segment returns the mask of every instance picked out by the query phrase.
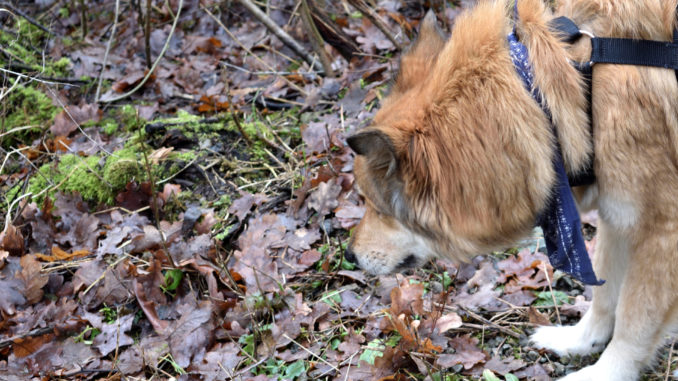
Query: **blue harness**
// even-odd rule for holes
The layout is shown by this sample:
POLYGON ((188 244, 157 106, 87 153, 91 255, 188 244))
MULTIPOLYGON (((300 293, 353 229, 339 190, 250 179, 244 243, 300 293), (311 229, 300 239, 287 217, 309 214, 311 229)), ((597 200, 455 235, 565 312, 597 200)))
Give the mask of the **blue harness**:
MULTIPOLYGON (((553 267, 569 274, 585 284, 592 285, 600 285, 605 282, 596 278, 584 241, 581 230, 581 223, 565 169, 559 144, 556 139, 556 148, 554 152, 553 163, 556 174, 556 181, 550 198, 545 208, 538 217, 536 224, 542 228, 549 259, 553 267)), ((534 86, 533 73, 528 59, 529 55, 526 46, 518 41, 514 31, 507 36, 511 58, 516 71, 523 81, 526 88, 540 105, 551 121, 551 116, 550 112, 543 102, 538 89, 534 86)), ((558 134, 554 127, 554 133, 558 134)))

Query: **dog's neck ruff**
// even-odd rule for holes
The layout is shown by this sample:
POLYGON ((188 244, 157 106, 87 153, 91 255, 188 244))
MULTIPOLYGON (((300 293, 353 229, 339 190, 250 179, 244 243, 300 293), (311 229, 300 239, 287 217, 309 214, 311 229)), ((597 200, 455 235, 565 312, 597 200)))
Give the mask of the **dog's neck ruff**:
MULTIPOLYGON (((550 262, 554 268, 565 272, 584 283, 591 285, 600 285, 605 282, 596 278, 582 235, 579 215, 571 190, 559 145, 556 139, 553 161, 554 168, 556 173, 556 181, 550 198, 545 208, 540 214, 536 223, 542 228, 550 262)), ((540 105, 550 120, 551 116, 550 112, 543 102, 538 89, 534 84, 534 79, 526 46, 519 41, 516 35, 514 31, 507 37, 510 55, 515 69, 522 80, 526 88, 540 105)), ((557 135, 557 130, 551 121, 553 132, 557 135)))

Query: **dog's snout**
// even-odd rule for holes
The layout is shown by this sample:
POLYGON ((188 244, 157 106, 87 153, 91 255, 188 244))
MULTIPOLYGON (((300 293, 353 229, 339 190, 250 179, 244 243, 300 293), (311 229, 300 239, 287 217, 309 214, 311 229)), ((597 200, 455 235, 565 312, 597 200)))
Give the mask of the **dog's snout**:
POLYGON ((344 258, 348 261, 357 265, 357 260, 354 251, 353 251, 351 246, 350 245, 345 249, 344 254, 344 258))

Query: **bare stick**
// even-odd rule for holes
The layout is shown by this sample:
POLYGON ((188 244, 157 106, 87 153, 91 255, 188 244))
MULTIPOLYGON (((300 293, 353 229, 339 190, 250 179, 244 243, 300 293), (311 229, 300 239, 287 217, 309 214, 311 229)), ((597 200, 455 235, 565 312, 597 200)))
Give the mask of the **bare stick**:
POLYGON ((318 56, 322 64, 326 76, 330 77, 334 77, 336 76, 331 66, 331 61, 327 53, 324 48, 324 44, 325 42, 317 29, 312 16, 310 10, 307 0, 301 0, 301 18, 309 34, 309 39, 314 50, 318 56))
POLYGON ((115 9, 114 23, 110 32, 110 37, 106 49, 102 65, 102 69, 99 75, 95 98, 96 102, 98 102, 100 97, 100 92, 102 84, 103 78, 103 73, 105 70, 109 53, 111 48, 113 39, 114 39, 118 21, 119 13, 119 6, 120 0, 116 0, 115 9))
POLYGON ((81 16, 82 35, 83 39, 86 37, 87 33, 87 8, 86 8, 84 0, 80 0, 81 16))
POLYGON ((183 0, 179 0, 178 9, 173 23, 167 39, 163 48, 156 60, 148 71, 145 76, 140 83, 128 92, 119 96, 115 97, 111 99, 103 100, 99 100, 99 102, 109 103, 117 101, 125 98, 131 95, 141 88, 147 81, 151 76, 160 61, 163 57, 169 46, 172 37, 176 28, 183 5, 183 0))
POLYGON ((364 0, 348 0, 348 2, 365 16, 387 37, 394 45, 398 50, 402 50, 403 48, 402 44, 400 44, 388 27, 382 20, 378 14, 370 7, 366 4, 364 0))
POLYGON ((249 0, 237 0, 246 8, 275 35, 301 57, 310 65, 314 68, 321 65, 295 40, 283 30, 260 9, 253 3, 249 0))
POLYGON ((39 22, 29 16, 24 12, 8 3, 3 1, 4 2, 0 2, 0 6, 8 8, 11 12, 9 13, 15 13, 22 17, 27 21, 40 29, 45 32, 51 35, 55 35, 55 33, 39 23, 39 22))
POLYGON ((543 266, 542 266, 548 285, 550 291, 556 314, 558 323, 560 325, 562 325, 561 319, 558 307, 555 296, 552 289, 551 282, 545 263, 542 263, 543 266))
MULTIPOLYGON (((200 7, 220 26, 229 37, 239 45, 242 49, 268 69, 273 72, 276 70, 255 54, 241 42, 237 38, 223 23, 220 19, 215 16, 210 10, 201 3, 200 2, 200 7)), ((289 80, 285 76, 281 75, 279 77, 287 83, 291 87, 300 92, 303 96, 307 96, 308 94, 305 90, 289 80)))
POLYGON ((150 34, 150 26, 151 0, 147 0, 146 4, 145 27, 144 33, 145 41, 146 62, 149 69, 152 67, 151 60, 150 34))

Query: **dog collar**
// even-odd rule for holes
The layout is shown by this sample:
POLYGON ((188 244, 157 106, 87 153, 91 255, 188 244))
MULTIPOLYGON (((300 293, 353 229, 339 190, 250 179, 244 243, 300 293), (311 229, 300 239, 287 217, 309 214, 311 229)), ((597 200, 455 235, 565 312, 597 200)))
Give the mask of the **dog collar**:
MULTIPOLYGON (((605 282, 596 278, 584 241, 581 230, 581 223, 565 169, 559 144, 556 138, 554 153, 552 160, 556 174, 556 181, 549 199, 545 208, 538 217, 536 223, 542 228, 549 259, 553 267, 569 274, 585 284, 592 285, 600 285, 605 282)), ((543 102, 539 90, 534 84, 534 79, 526 46, 519 41, 514 31, 507 36, 511 59, 517 73, 532 96, 540 105, 548 117, 555 135, 557 136, 557 131, 551 120, 550 112, 543 102)))

